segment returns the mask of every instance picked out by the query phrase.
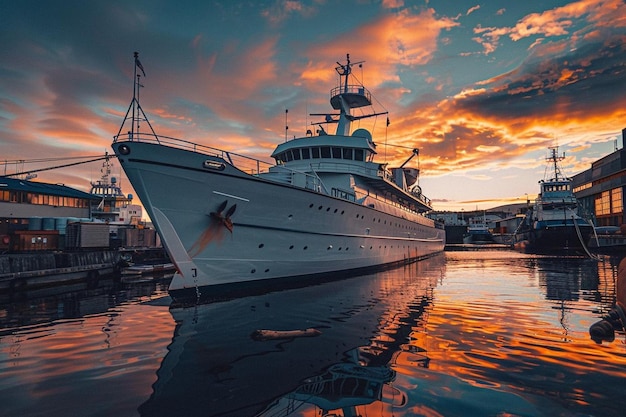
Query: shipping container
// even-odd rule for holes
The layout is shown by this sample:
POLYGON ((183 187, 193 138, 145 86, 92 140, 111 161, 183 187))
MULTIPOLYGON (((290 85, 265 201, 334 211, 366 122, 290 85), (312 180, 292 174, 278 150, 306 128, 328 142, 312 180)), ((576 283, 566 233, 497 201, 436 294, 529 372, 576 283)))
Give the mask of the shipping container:
POLYGON ((59 235, 57 230, 25 230, 23 231, 15 231, 10 238, 10 250, 18 252, 45 251, 57 250, 59 246, 59 235))
POLYGON ((79 222, 75 222, 73 223, 68 223, 66 229, 65 247, 68 249, 82 249, 105 248, 109 248, 109 225, 105 223, 79 222))

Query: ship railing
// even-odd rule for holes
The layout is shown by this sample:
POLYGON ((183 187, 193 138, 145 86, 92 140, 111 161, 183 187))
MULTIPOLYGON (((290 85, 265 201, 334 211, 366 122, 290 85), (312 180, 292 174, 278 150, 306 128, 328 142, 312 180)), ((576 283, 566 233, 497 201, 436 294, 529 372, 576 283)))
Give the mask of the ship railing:
POLYGON ((420 192, 419 193, 412 191, 411 190, 411 195, 415 198, 422 202, 424 204, 430 207, 431 205, 431 200, 420 192))
POLYGON ((313 173, 305 172, 286 167, 283 165, 275 165, 267 172, 263 172, 259 175, 254 176, 262 177, 268 180, 290 184, 294 186, 311 190, 328 195, 330 194, 328 190, 321 179, 313 169, 313 173))
POLYGON ((368 177, 375 178, 378 176, 378 170, 374 168, 370 168, 362 164, 351 164, 344 161, 339 163, 329 162, 320 162, 311 164, 311 168, 316 171, 327 171, 341 173, 352 173, 368 177))
POLYGON ((331 193, 333 197, 339 198, 353 202, 356 201, 356 195, 354 191, 350 191, 339 188, 332 188, 331 193))
MULTIPOLYGON (((361 164, 351 164, 344 162, 340 163, 324 162, 311 164, 311 169, 314 171, 326 171, 352 173, 371 178, 381 178, 391 185, 395 185, 391 173, 387 170, 376 168, 370 168, 361 164)), ((431 208, 431 201, 427 197, 420 193, 419 194, 411 192, 411 197, 419 201, 425 206, 431 208)), ((424 211, 416 209, 409 201, 403 204, 393 200, 394 199, 386 199, 388 203, 404 208, 409 207, 409 211, 414 211, 419 212, 424 211)))
POLYGON ((367 100, 371 102, 371 94, 366 88, 361 85, 350 85, 346 86, 338 86, 332 89, 330 93, 331 98, 344 93, 364 96, 367 100))
MULTIPOLYGON (((424 210, 420 210, 416 205, 408 202, 401 202, 396 199, 390 198, 380 194, 373 192, 369 192, 355 191, 355 197, 356 201, 365 201, 366 198, 372 199, 393 207, 400 209, 403 211, 414 214, 423 215, 424 210)), ((426 206, 430 208, 430 205, 426 206)))
POLYGON ((208 155, 224 159, 237 168, 252 175, 257 175, 268 171, 273 164, 262 160, 217 148, 212 147, 181 139, 149 133, 133 133, 129 132, 126 134, 121 134, 114 137, 114 142, 125 141, 150 142, 208 155))

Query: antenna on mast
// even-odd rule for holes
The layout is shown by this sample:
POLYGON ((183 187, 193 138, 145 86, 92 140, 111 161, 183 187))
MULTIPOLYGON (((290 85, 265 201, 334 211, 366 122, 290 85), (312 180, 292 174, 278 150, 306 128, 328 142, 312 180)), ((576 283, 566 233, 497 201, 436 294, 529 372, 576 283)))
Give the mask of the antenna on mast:
POLYGON ((285 109, 285 142, 287 142, 288 134, 288 109, 285 109))
MULTIPOLYGON (((133 66, 134 70, 133 77, 133 88, 132 111, 132 119, 130 135, 133 139, 135 136, 135 125, 134 121, 138 118, 136 116, 138 111, 137 106, 138 108, 137 94, 138 96, 138 86, 137 88, 138 80, 137 68, 138 56, 138 52, 134 51, 134 57, 135 65, 133 66)), ((137 133, 139 130, 137 126, 137 133)))

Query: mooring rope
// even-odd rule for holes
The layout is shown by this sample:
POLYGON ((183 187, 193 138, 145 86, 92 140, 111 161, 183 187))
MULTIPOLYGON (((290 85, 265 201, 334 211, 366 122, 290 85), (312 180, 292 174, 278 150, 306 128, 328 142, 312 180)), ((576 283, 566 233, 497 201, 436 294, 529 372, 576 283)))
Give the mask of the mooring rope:
MULTIPOLYGON (((582 234, 578 225, 576 221, 575 215, 572 210, 568 209, 572 212, 572 220, 574 224, 579 240, 583 248, 589 257, 597 261, 600 261, 604 259, 602 257, 591 253, 588 249, 583 239, 582 234)), ((595 232, 595 227, 594 230, 595 232)))

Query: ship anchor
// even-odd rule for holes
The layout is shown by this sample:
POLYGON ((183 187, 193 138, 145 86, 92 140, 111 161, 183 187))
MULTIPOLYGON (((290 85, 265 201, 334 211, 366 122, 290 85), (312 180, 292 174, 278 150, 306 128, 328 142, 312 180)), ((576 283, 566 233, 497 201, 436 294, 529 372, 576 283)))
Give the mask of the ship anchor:
POLYGON ((228 202, 226 200, 221 203, 216 212, 211 212, 210 215, 212 219, 215 219, 220 222, 232 233, 233 229, 233 223, 230 218, 234 213, 236 209, 237 205, 235 204, 228 209, 224 215, 222 215, 222 211, 226 208, 228 202))

